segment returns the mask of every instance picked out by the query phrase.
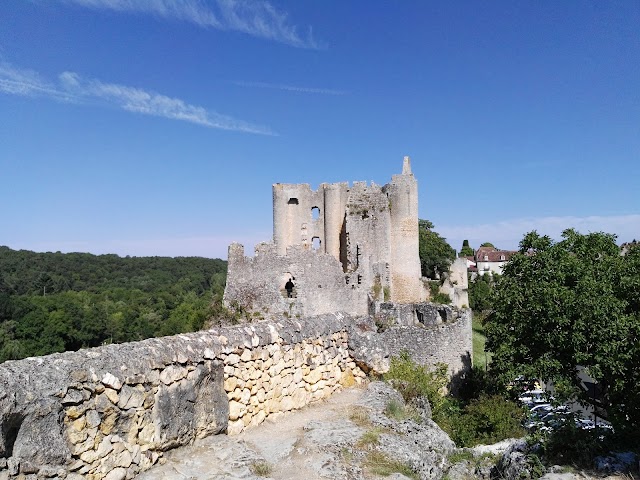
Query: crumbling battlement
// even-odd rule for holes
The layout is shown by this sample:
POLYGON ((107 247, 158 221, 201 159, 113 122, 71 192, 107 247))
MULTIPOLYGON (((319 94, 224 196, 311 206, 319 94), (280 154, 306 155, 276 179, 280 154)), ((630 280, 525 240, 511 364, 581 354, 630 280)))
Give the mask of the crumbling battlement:
POLYGON ((381 186, 364 182, 323 184, 315 191, 307 184, 273 184, 273 243, 256 246, 255 259, 244 258, 244 247, 235 243, 229 248, 228 279, 224 299, 226 306, 244 309, 258 317, 269 318, 280 315, 303 316, 343 311, 353 315, 366 315, 371 303, 386 300, 402 303, 412 303, 426 300, 426 291, 420 279, 417 182, 411 171, 409 158, 405 156, 402 173, 394 176, 389 184, 381 186))

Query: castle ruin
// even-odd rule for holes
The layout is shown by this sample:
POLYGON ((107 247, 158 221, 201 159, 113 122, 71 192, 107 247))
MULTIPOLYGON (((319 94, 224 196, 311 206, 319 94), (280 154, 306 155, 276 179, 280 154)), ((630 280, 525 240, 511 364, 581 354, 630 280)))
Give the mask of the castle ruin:
POLYGON ((223 299, 228 307, 244 310, 258 317, 287 316, 315 316, 340 311, 352 315, 365 315, 374 311, 376 304, 385 301, 403 304, 425 302, 426 292, 421 277, 418 242, 418 196, 417 181, 412 173, 409 157, 404 157, 402 173, 392 176, 391 182, 383 186, 364 182, 323 184, 315 191, 307 184, 273 184, 273 242, 256 245, 254 258, 245 256, 244 246, 234 243, 229 248, 227 285, 223 299))

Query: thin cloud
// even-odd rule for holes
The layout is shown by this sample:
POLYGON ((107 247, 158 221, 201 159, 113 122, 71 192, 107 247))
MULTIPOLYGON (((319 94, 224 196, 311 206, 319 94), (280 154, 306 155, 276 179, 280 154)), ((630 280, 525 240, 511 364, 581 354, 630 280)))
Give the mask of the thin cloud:
POLYGON ((32 97, 37 97, 44 96, 54 98, 58 100, 73 100, 68 94, 60 90, 54 85, 41 78, 36 72, 29 70, 17 68, 3 61, 0 65, 0 92, 8 94, 32 97))
POLYGON ((542 235, 547 235, 556 240, 560 240, 562 231, 568 228, 573 228, 582 233, 597 232, 603 232, 616 234, 620 243, 634 239, 640 239, 640 215, 636 214, 628 215, 575 217, 577 216, 564 216, 514 219, 491 223, 472 225, 437 225, 436 229, 454 248, 459 249, 465 239, 469 240, 471 246, 477 248, 482 242, 491 242, 499 248, 515 250, 525 234, 533 230, 542 235))
POLYGON ((235 31, 301 48, 317 49, 322 48, 314 39, 310 27, 306 35, 301 35, 298 31, 298 27, 290 23, 288 13, 280 11, 266 1, 232 0, 216 0, 212 2, 201 0, 60 0, 66 3, 73 3, 87 8, 111 10, 121 12, 148 14, 167 19, 189 22, 203 28, 212 28, 220 30, 235 31))
POLYGON ((282 84, 275 84, 260 82, 249 82, 237 81, 239 82, 234 82, 236 85, 245 87, 266 88, 275 89, 300 93, 302 93, 332 95, 343 95, 347 92, 339 90, 323 88, 300 87, 282 84))
POLYGON ((112 106, 131 112, 187 122, 211 128, 258 134, 274 135, 272 131, 265 127, 256 125, 208 110, 203 107, 189 104, 180 99, 167 96, 137 88, 111 83, 106 83, 93 79, 85 79, 73 72, 62 72, 55 83, 41 78, 36 72, 20 69, 5 63, 0 63, 0 91, 7 94, 31 97, 44 97, 72 103, 101 103, 112 106))

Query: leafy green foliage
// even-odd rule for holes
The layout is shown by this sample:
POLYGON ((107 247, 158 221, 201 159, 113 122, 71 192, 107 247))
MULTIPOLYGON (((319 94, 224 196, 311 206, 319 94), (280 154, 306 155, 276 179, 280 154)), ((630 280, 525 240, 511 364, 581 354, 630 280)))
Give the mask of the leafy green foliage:
POLYGON ((493 352, 492 370, 504 386, 518 375, 563 382, 574 387, 571 391, 583 402, 591 402, 590 394, 582 388, 578 373, 581 367, 597 382, 602 393, 601 402, 618 431, 636 432, 640 430, 640 304, 640 248, 631 248, 626 255, 621 255, 613 235, 602 233, 580 234, 571 229, 563 232, 563 240, 555 243, 548 237, 531 232, 521 241, 519 251, 504 268, 503 276, 496 288, 492 314, 485 323, 488 349, 493 352))
POLYGON ((448 382, 447 366, 441 363, 432 371, 413 362, 406 351, 399 356, 391 359, 390 369, 384 376, 401 394, 410 406, 420 397, 426 397, 431 406, 433 420, 460 446, 471 446, 481 443, 494 443, 503 439, 524 434, 520 423, 524 416, 524 412, 520 406, 495 394, 493 389, 484 372, 474 370, 475 374, 475 383, 466 385, 465 396, 457 399, 445 393, 448 382))
POLYGON ((434 303, 441 304, 451 304, 451 299, 449 295, 444 293, 440 293, 440 281, 429 281, 430 301, 434 303))
POLYGON ((546 433, 539 433, 536 440, 541 449, 540 454, 547 463, 564 465, 569 464, 585 468, 593 467, 593 458, 611 451, 612 443, 611 432, 601 429, 589 431, 578 429, 573 422, 567 422, 552 432, 546 433))
POLYGON ((490 310, 492 307, 492 294, 495 286, 499 280, 500 275, 496 274, 491 275, 487 274, 482 275, 477 275, 474 280, 469 279, 468 288, 470 307, 476 312, 481 312, 490 310))
POLYGON ((462 247, 460 251, 460 256, 473 256, 475 253, 473 249, 469 246, 469 242, 465 239, 463 242, 462 247))
POLYGON ((434 370, 430 370, 424 366, 418 365, 412 360, 408 352, 404 351, 398 356, 391 359, 389 371, 384 374, 384 379, 392 384, 400 393, 408 404, 413 404, 418 397, 423 397, 427 398, 431 406, 434 418, 438 415, 445 403, 445 398, 443 394, 448 383, 448 376, 446 364, 439 364, 434 370))
POLYGON ((495 246, 490 242, 485 242, 481 244, 481 247, 486 247, 495 248, 495 246))
POLYGON ((210 318, 222 313, 221 299, 226 279, 226 262, 217 259, 146 257, 122 258, 116 255, 94 255, 82 253, 37 253, 0 247, 0 361, 96 346, 106 343, 117 343, 202 329, 210 318))
POLYGON ((421 272, 424 277, 435 278, 442 273, 447 272, 452 262, 456 257, 456 251, 437 232, 433 231, 434 226, 429 220, 419 220, 419 256, 421 264, 421 272))
POLYGON ((524 436, 525 432, 520 424, 524 414, 522 408, 513 402, 509 401, 498 395, 488 395, 482 394, 479 398, 471 400, 462 410, 461 414, 453 419, 452 438, 457 445, 470 446, 478 444, 492 444, 507 438, 518 438, 524 436))

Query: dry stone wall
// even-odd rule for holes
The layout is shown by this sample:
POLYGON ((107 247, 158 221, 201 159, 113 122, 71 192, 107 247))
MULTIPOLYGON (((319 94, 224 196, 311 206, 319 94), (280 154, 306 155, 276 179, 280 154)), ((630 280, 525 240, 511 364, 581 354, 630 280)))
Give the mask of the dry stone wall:
POLYGON ((256 425, 269 416, 302 407, 308 403, 328 396, 345 382, 353 384, 365 377, 349 354, 347 328, 354 320, 336 313, 304 321, 284 321, 208 331, 9 362, 0 365, 0 479, 78 478, 117 480, 128 479, 159 461, 166 450, 190 443, 196 438, 222 432, 237 433, 249 425, 256 425))
MULTIPOLYGON (((68 479, 117 480, 127 479, 163 460, 163 452, 209 435, 220 433, 235 434, 248 427, 329 396, 342 386, 360 383, 365 380, 365 371, 383 372, 388 368, 390 356, 406 350, 420 363, 449 362, 453 377, 464 374, 471 351, 470 311, 441 312, 442 308, 416 304, 412 308, 434 318, 414 325, 398 324, 379 332, 374 317, 352 317, 338 313, 299 320, 286 319, 161 338, 7 362, 0 365, 0 480, 68 479)), ((389 306, 388 312, 413 318, 416 314, 389 306)))

